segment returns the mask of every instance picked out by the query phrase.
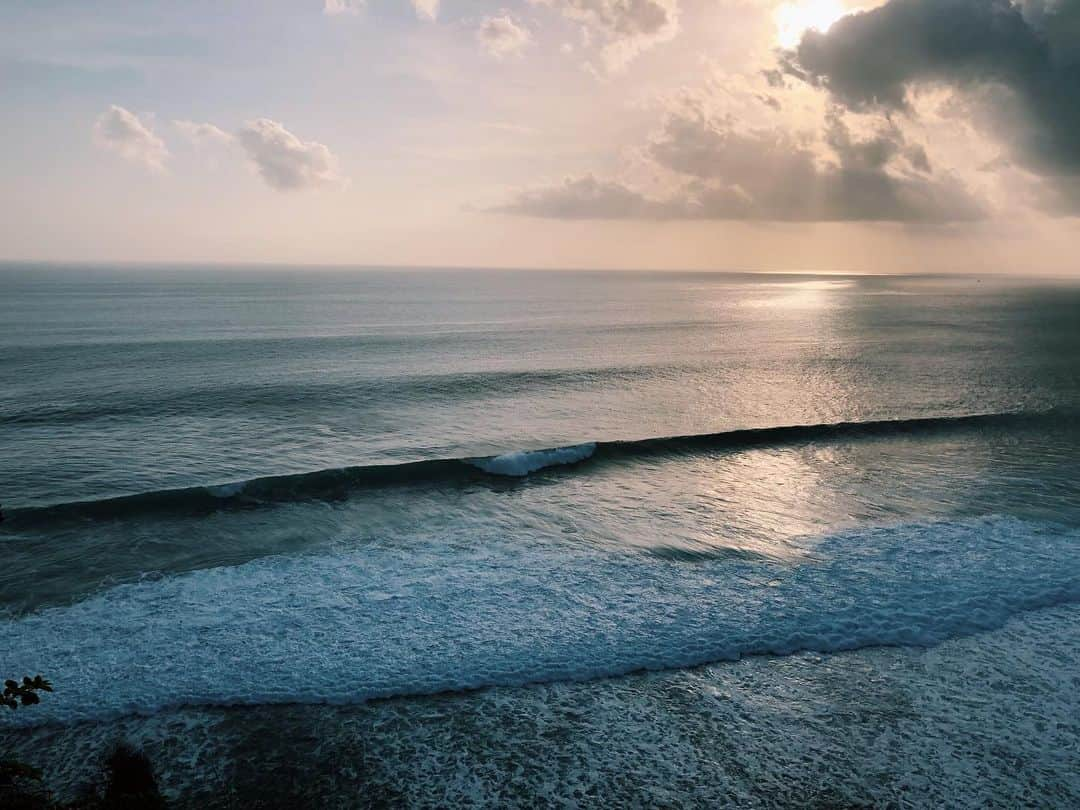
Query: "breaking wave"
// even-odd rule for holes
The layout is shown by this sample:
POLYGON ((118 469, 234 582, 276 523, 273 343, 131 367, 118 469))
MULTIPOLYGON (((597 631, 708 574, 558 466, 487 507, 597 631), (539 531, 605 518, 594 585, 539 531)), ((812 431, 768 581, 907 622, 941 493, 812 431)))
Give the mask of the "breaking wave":
POLYGON ((115 518, 129 514, 156 511, 198 513, 268 502, 342 498, 357 488, 440 481, 473 481, 493 476, 520 478, 551 467, 653 455, 785 445, 809 442, 850 441, 903 435, 926 436, 941 432, 998 428, 1016 429, 1076 419, 1074 413, 1058 410, 1029 413, 1002 413, 755 428, 686 436, 657 437, 637 440, 592 442, 552 449, 522 450, 489 457, 429 460, 390 464, 375 464, 255 478, 243 481, 139 493, 112 498, 7 510, 13 526, 67 518, 115 518))
POLYGON ((832 652, 882 645, 926 645, 998 627, 1023 611, 1080 601, 1080 531, 1005 516, 852 530, 805 540, 801 562, 727 559, 687 563, 567 544, 523 547, 511 538, 486 537, 476 550, 463 554, 454 537, 406 550, 389 543, 333 553, 271 558, 122 585, 80 602, 0 622, 5 665, 11 672, 46 672, 58 688, 41 706, 7 720, 14 723, 70 722, 133 713, 152 713, 169 706, 283 703, 349 703, 394 696, 542 682, 587 680, 638 671, 681 668, 751 655, 787 655, 803 651, 832 652))
POLYGON ((513 477, 523 477, 531 473, 548 467, 575 464, 592 456, 598 447, 594 442, 580 445, 537 451, 519 451, 473 461, 474 466, 489 474, 513 477))

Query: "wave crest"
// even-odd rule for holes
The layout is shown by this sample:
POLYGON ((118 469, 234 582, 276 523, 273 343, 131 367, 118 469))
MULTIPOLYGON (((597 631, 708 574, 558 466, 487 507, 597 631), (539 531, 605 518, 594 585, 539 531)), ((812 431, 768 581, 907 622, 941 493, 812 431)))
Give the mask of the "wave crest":
POLYGON ((471 462, 476 467, 489 474, 513 477, 523 477, 533 472, 549 467, 575 464, 591 457, 596 452, 597 444, 593 442, 584 444, 546 450, 532 451, 519 451, 486 458, 476 459, 471 462))

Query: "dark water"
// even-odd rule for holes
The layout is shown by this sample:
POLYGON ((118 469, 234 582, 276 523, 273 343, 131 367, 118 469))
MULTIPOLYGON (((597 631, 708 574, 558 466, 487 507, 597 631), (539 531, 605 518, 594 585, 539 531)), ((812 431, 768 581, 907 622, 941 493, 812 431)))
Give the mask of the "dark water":
MULTIPOLYGON (((42 268, 0 270, 0 492, 8 518, 0 528, 0 632, 5 670, 47 673, 59 688, 40 708, 0 720, 57 762, 83 762, 108 733, 133 734, 170 763, 174 796, 192 796, 191 758, 203 753, 262 768, 280 753, 240 732, 267 723, 308 735, 339 772, 366 739, 366 772, 384 794, 409 805, 550 803, 702 806, 880 801, 1070 805, 1080 798, 1074 729, 1061 730, 1080 671, 1075 606, 1080 599, 1080 286, 966 279, 651 274, 42 268), (1023 756, 1070 777, 993 780, 948 746, 954 734, 996 734, 1002 761, 1023 756), (587 757, 572 774, 557 767, 586 733, 597 735, 593 774, 653 768, 654 778, 590 783, 587 757), (508 728, 528 717, 523 740, 550 711, 555 743, 507 759, 508 728), (798 795, 784 792, 777 768, 797 782, 801 750, 831 753, 798 795), (885 753, 887 733, 910 760, 876 761, 824 740, 835 733, 885 753), (756 718, 779 741, 764 747, 738 718, 756 718), (734 769, 761 769, 760 791, 732 782, 734 769), (806 691, 825 678, 838 698, 826 706, 806 691), (920 781, 911 775, 939 755, 956 760, 920 781), (321 705, 316 733, 290 704, 321 705), (983 719, 954 690, 973 682, 983 719), (1024 707, 1012 704, 1010 677, 1029 690, 1024 707), (866 739, 868 718, 899 711, 866 739), (1007 732, 998 726, 1011 710, 1022 714, 1007 732), (726 782, 698 761, 712 755, 726 782), (107 688, 115 672, 127 673, 122 689, 107 688), (817 721, 846 706, 834 725, 817 721)), ((355 787, 330 779, 312 806, 349 806, 355 787)))

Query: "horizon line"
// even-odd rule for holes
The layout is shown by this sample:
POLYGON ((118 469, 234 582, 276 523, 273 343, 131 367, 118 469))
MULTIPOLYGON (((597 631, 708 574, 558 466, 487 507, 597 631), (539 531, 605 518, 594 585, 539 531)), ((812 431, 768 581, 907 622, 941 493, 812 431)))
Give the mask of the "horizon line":
POLYGON ((44 259, 0 258, 0 270, 10 270, 17 267, 107 269, 186 269, 277 270, 294 269, 391 272, 425 271, 430 272, 514 272, 587 273, 672 273, 708 275, 779 275, 900 278, 909 277, 982 277, 1042 280, 1080 280, 1080 273, 1073 275, 1057 273, 1021 273, 998 270, 981 270, 876 272, 862 270, 758 269, 710 269, 626 267, 564 267, 475 265, 425 265, 324 262, 248 261, 233 260, 44 259))

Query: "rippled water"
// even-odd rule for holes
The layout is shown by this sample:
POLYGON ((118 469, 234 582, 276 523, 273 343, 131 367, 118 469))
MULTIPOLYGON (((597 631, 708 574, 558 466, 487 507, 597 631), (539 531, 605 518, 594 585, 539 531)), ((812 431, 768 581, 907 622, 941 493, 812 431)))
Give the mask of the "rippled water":
POLYGON ((7 268, 0 276, 0 429, 7 462, 0 470, 0 490, 9 506, 60 502, 375 462, 477 455, 605 440, 716 432, 736 428, 1042 408, 1076 400, 1077 290, 938 279, 718 275, 398 272, 53 270, 7 268))
POLYGON ((1 720, 0 739, 37 743, 42 762, 84 764, 111 733, 136 735, 168 766, 174 799, 198 803, 189 764, 205 750, 232 763, 215 776, 235 786, 281 756, 273 744, 251 742, 265 723, 298 731, 303 752, 331 763, 312 806, 354 806, 356 767, 372 793, 421 806, 516 803, 738 805, 898 801, 1062 805, 1078 800, 1076 729, 1061 718, 1080 672, 1071 625, 1080 594, 1080 288, 966 279, 708 275, 23 268, 0 270, 0 448, 0 492, 8 519, 0 527, 3 667, 48 674, 58 687, 42 706, 1 720), (1017 780, 992 780, 953 749, 955 735, 1002 734, 994 707, 1013 712, 1009 689, 1026 689, 1028 719, 1002 738, 1009 757, 1038 757, 1017 780), (598 743, 595 763, 579 757, 587 735, 627 737, 619 746, 598 743), (318 705, 319 731, 304 730, 295 704, 318 705), (980 665, 1022 655, 992 679, 980 681, 980 665), (900 752, 892 760, 859 759, 857 743, 884 756, 891 738, 900 752), (956 759, 955 768, 932 769, 928 746, 956 759), (821 705, 825 681, 845 697, 821 705), (974 726, 965 708, 973 700, 986 711, 974 726), (825 734, 852 735, 848 747, 824 741, 825 734), (1030 653, 1042 644, 1064 651, 1057 657, 1030 653), (976 667, 968 697, 955 692, 976 667), (816 778, 799 769, 821 757, 816 778))

